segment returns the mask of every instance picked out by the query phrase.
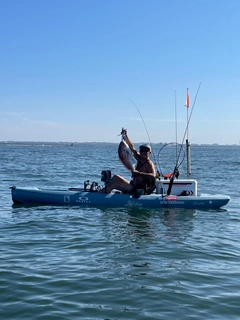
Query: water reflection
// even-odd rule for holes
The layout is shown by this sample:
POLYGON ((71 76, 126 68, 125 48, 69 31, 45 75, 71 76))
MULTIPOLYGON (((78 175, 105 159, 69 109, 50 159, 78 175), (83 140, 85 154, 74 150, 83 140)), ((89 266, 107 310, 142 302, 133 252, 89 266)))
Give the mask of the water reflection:
POLYGON ((162 222, 165 227, 165 229, 164 236, 168 239, 180 241, 184 240, 188 237, 189 237, 191 233, 194 229, 194 224, 197 213, 197 210, 190 210, 172 209, 170 210, 165 210, 164 213, 163 217, 162 222))
POLYGON ((112 208, 110 209, 103 209, 101 219, 103 228, 105 235, 108 239, 112 238, 116 238, 124 240, 128 239, 133 243, 140 243, 144 239, 163 238, 163 233, 165 237, 177 237, 182 236, 187 237, 194 227, 194 219, 198 210, 165 209, 163 210, 150 209, 128 208, 112 208))
POLYGON ((102 218, 101 216, 103 230, 107 238, 120 238, 123 240, 128 240, 132 243, 139 243, 142 238, 151 238, 155 237, 156 233, 155 226, 152 220, 151 215, 151 211, 146 209, 132 208, 113 208, 102 210, 102 218))

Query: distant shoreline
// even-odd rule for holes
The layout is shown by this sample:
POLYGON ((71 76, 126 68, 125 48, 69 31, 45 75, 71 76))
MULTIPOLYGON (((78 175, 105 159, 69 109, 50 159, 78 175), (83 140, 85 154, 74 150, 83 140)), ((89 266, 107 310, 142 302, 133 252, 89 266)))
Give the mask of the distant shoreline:
MULTIPOLYGON (((96 144, 103 145, 117 145, 120 143, 116 142, 61 142, 41 141, 0 141, 0 146, 8 145, 11 146, 24 146, 22 145, 29 146, 52 146, 54 145, 70 147, 86 144, 92 145, 96 144)), ((213 144, 197 144, 193 143, 189 145, 192 147, 240 147, 240 145, 236 144, 228 144, 224 145, 215 143, 213 144)), ((160 143, 152 143, 153 146, 162 146, 166 144, 167 143, 158 142, 160 143)), ((144 142, 139 142, 137 143, 133 143, 137 146, 143 143, 144 142)))

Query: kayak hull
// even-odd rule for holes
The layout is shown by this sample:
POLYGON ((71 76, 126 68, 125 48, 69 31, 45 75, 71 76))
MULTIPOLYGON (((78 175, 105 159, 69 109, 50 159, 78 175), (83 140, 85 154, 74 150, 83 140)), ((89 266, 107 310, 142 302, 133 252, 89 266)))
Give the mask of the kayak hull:
POLYGON ((20 188, 13 186, 11 188, 12 200, 14 204, 31 205, 77 206, 81 206, 85 205, 92 206, 121 207, 157 208, 172 208, 195 209, 218 209, 224 207, 230 201, 230 197, 225 195, 212 195, 190 196, 177 196, 173 195, 169 196, 165 194, 158 194, 154 193, 150 195, 142 195, 138 197, 118 192, 112 192, 108 194, 97 192, 84 191, 84 189, 80 189, 72 188, 64 190, 45 189, 37 188, 20 188))

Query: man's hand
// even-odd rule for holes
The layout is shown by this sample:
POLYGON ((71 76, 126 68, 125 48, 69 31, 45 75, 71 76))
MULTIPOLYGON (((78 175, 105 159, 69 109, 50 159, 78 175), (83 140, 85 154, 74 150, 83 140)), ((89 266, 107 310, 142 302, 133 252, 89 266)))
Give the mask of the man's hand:
POLYGON ((121 134, 127 135, 127 129, 122 128, 121 134))
POLYGON ((140 172, 137 170, 133 170, 132 172, 132 176, 135 177, 140 175, 140 172))

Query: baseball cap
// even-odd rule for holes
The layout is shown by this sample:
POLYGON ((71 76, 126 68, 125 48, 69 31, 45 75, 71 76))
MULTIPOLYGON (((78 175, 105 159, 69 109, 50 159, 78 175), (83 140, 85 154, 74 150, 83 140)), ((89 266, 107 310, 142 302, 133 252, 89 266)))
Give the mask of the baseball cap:
POLYGON ((151 152, 151 148, 150 144, 144 144, 139 147, 140 151, 144 151, 151 152))

